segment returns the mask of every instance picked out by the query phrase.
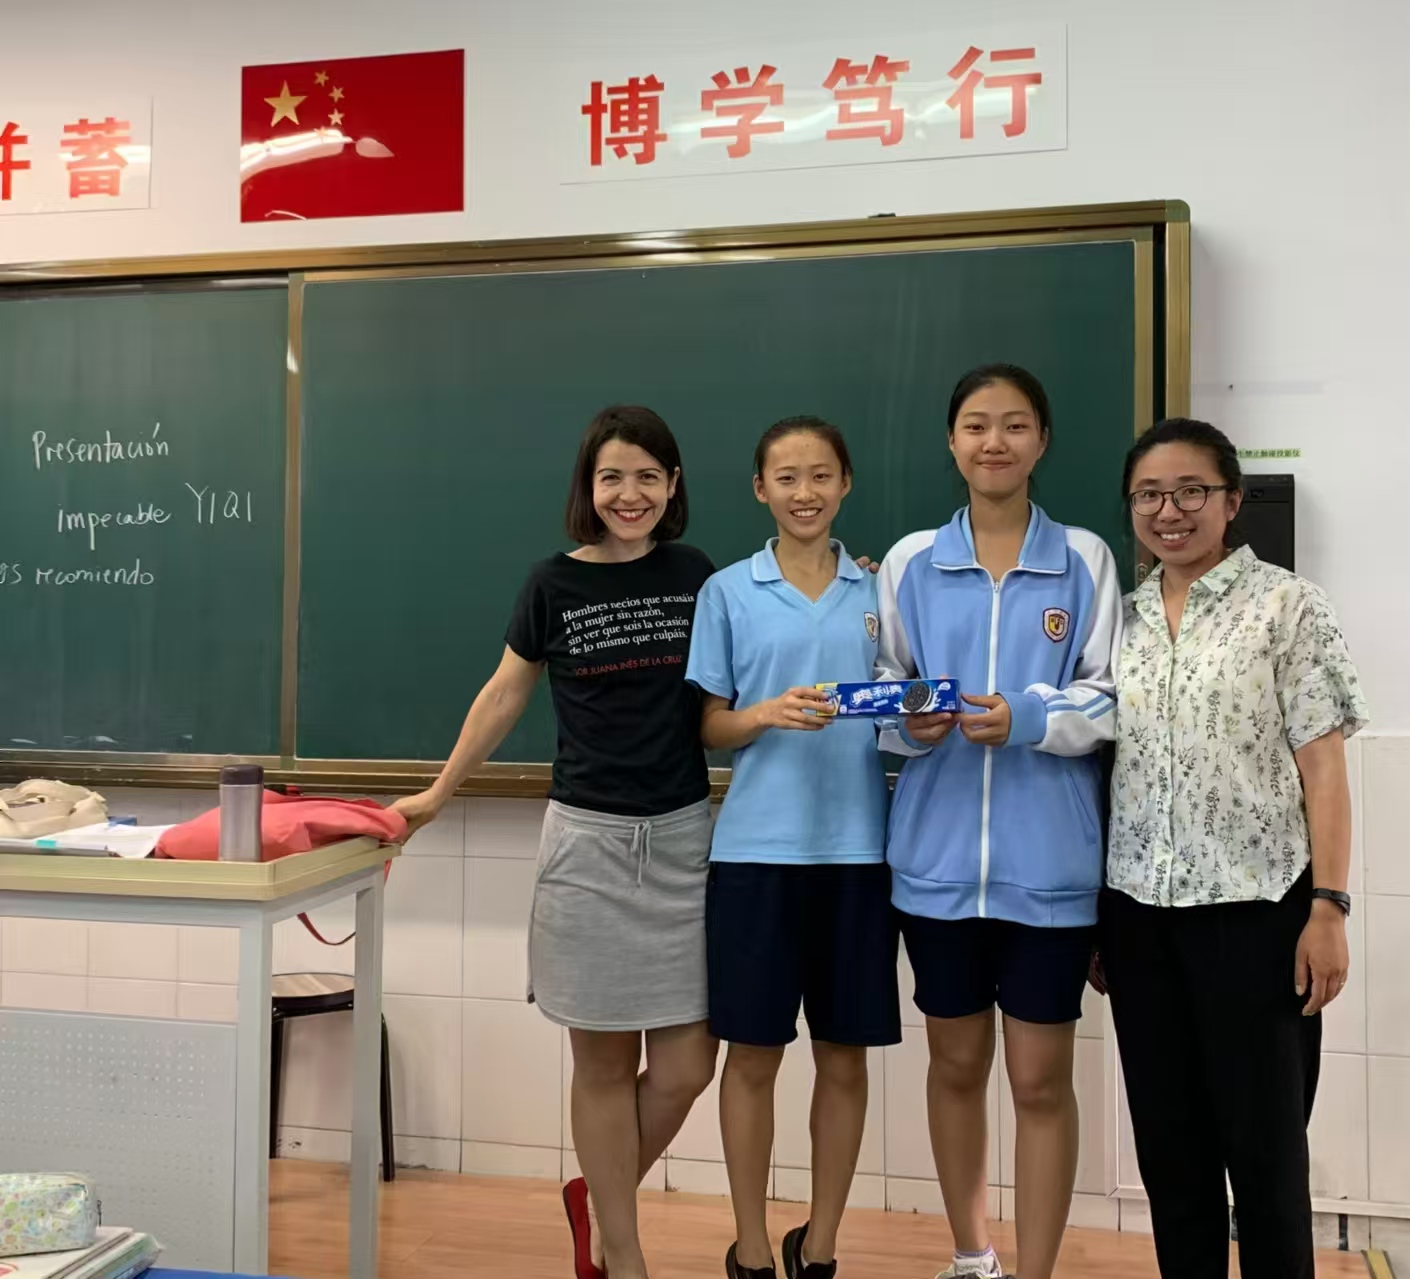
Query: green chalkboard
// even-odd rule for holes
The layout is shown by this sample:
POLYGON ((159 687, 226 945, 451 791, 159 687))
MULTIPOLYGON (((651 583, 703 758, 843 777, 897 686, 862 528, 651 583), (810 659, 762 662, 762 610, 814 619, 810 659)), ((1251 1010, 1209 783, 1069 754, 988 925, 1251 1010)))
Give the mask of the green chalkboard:
MULTIPOLYGON (((1038 498, 1055 518, 1085 525, 1120 544, 1119 468, 1135 427, 1135 246, 1116 241, 602 270, 310 282, 304 297, 304 446, 298 752, 304 758, 441 759, 451 750, 464 709, 500 659, 506 616, 530 562, 564 546, 562 511, 577 439, 594 411, 613 402, 647 403, 663 415, 681 440, 692 505, 690 540, 722 565, 755 551, 773 527, 749 489, 753 446, 764 428, 783 415, 817 412, 845 428, 858 471, 838 529, 852 551, 879 557, 903 534, 948 519, 962 491, 949 459, 943 416, 951 386, 967 367, 993 359, 1022 363, 1044 379, 1055 409, 1054 441, 1040 472, 1038 498)), ((542 696, 497 756, 503 761, 548 761, 554 754, 552 717, 542 696)))
POLYGON ((197 754, 278 752, 288 289, 279 286, 5 296, 0 305, 0 746, 10 751, 57 750, 197 754))

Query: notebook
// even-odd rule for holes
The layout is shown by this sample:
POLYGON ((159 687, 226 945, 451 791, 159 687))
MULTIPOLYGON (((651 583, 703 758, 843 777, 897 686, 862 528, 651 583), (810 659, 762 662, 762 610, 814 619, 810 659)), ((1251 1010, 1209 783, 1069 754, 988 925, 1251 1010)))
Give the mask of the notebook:
POLYGON ((152 1266, 160 1255, 161 1247, 150 1236, 127 1228, 100 1226, 96 1242, 90 1248, 64 1252, 5 1258, 0 1261, 0 1279, 134 1279, 152 1266))

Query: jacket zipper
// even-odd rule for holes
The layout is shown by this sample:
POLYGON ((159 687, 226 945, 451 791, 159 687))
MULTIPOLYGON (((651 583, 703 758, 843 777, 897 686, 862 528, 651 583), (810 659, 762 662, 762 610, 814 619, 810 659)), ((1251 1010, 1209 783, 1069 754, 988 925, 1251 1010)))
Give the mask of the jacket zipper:
MULTIPOLYGON (((978 913, 980 918, 987 918, 987 893, 991 854, 991 797, 993 766, 993 746, 985 746, 981 824, 980 870, 978 893, 978 913)), ((1009 574, 1005 573, 1001 578, 993 582, 993 596, 989 645, 989 661, 987 683, 987 693, 992 696, 996 692, 997 672, 997 650, 999 631, 1001 587, 1009 574)))
MULTIPOLYGON (((1000 616, 1000 601, 1002 585, 1013 572, 1029 572, 1061 576, 1061 572, 1045 569, 1028 568, 1021 563, 1006 572, 996 581, 978 561, 977 554, 970 565, 936 565, 943 571, 979 570, 989 576, 993 586, 993 602, 989 642, 988 695, 997 694, 998 643, 1000 616)), ((987 918, 987 893, 991 855, 991 798, 994 748, 985 746, 981 819, 980 873, 977 904, 979 917, 987 918)))

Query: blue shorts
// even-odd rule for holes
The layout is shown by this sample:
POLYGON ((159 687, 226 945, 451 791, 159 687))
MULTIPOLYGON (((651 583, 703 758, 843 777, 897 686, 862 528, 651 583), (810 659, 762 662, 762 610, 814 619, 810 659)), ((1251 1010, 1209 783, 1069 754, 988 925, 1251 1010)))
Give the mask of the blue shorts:
POLYGON ((843 1045, 873 1047, 901 1042, 897 965, 898 943, 897 922, 890 904, 891 876, 886 864, 780 864, 718 862, 710 866, 706 911, 710 1022, 712 1033, 726 1042, 778 1048, 796 1040, 800 1005, 813 1040, 843 1045))
POLYGON ((1006 1016, 1028 1023, 1058 1025, 1079 1020, 1096 934, 1095 927, 1059 928, 1038 927, 991 919, 938 920, 901 913, 901 931, 916 981, 915 1004, 925 1016, 949 1019, 981 1014, 997 1005, 1006 1016))

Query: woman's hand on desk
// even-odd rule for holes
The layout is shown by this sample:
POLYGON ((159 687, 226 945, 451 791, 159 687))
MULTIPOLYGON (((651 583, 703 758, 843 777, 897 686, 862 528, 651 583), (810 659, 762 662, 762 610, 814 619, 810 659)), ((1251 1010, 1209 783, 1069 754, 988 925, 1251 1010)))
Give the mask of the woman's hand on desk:
POLYGON ((399 813, 407 822, 408 831, 407 836, 408 840, 418 831, 436 818, 442 806, 441 802, 432 789, 417 794, 400 798, 391 805, 392 811, 399 813))

